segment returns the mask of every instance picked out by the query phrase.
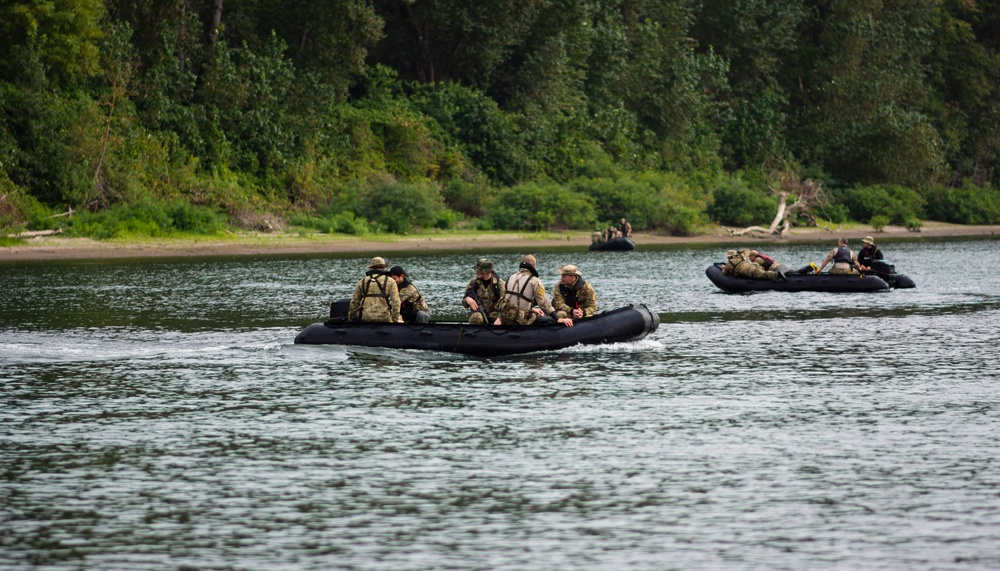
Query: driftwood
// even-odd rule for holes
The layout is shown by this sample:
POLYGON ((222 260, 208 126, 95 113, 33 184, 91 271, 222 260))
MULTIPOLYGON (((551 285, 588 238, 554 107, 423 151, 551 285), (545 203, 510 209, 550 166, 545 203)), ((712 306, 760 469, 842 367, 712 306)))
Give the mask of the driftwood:
POLYGON ((63 213, 53 215, 48 217, 49 218, 55 218, 64 216, 71 217, 72 217, 75 212, 75 211, 71 206, 68 211, 63 213))
POLYGON ((746 236, 748 235, 756 237, 758 235, 767 235, 775 233, 771 229, 758 226, 752 226, 747 228, 737 229, 729 229, 728 231, 730 236, 746 236))
POLYGON ((777 189, 772 185, 768 185, 769 189, 778 196, 778 205, 776 213, 769 227, 753 226, 737 230, 730 230, 731 236, 741 236, 758 234, 785 237, 791 226, 791 217, 802 217, 806 219, 808 225, 815 226, 817 220, 812 210, 823 205, 826 199, 822 189, 822 184, 808 179, 802 182, 795 173, 787 173, 781 177, 777 189), (788 204, 788 196, 794 196, 793 202, 788 204))
POLYGON ((57 229, 53 230, 31 231, 22 232, 11 234, 7 234, 6 237, 11 238, 29 238, 54 235, 60 234, 64 231, 61 229, 57 229))

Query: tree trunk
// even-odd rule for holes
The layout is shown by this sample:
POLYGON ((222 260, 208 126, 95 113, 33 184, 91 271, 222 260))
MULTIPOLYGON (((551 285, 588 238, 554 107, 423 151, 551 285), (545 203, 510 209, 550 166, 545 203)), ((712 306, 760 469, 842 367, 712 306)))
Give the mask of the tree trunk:
POLYGON ((178 53, 179 75, 183 76, 185 72, 186 62, 186 54, 184 49, 184 45, 186 36, 186 20, 187 4, 185 0, 182 0, 180 4, 181 11, 180 24, 178 35, 178 40, 177 45, 178 53))
POLYGON ((221 23, 221 19, 223 8, 223 0, 215 0, 214 7, 210 24, 209 41, 209 52, 210 56, 214 52, 214 48, 218 35, 218 29, 221 23))
POLYGON ((768 229, 769 233, 777 233, 777 228, 785 218, 786 214, 786 204, 787 192, 780 192, 779 197, 777 212, 768 229))
POLYGON ((421 83, 433 83, 435 80, 435 71, 428 40, 425 33, 424 28, 410 3, 404 2, 407 18, 411 26, 416 62, 416 68, 418 79, 421 83))

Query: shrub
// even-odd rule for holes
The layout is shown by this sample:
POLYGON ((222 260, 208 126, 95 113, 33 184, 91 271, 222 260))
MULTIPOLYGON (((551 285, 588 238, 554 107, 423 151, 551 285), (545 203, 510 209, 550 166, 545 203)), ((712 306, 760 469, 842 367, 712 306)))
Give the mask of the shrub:
POLYGON ((308 228, 325 233, 338 233, 356 235, 366 235, 369 229, 366 219, 356 217, 352 212, 344 211, 337 213, 329 213, 317 216, 316 215, 302 214, 292 217, 290 223, 295 226, 308 228))
POLYGON ((437 223, 439 215, 444 208, 440 192, 436 185, 429 183, 399 183, 387 180, 376 184, 362 193, 359 204, 359 212, 373 224, 376 229, 399 234, 406 234, 416 229, 429 227, 437 223))
POLYGON ((817 216, 825 219, 832 223, 843 223, 849 220, 850 216, 850 212, 848 208, 842 204, 827 204, 817 209, 816 212, 817 216))
POLYGON ((934 220, 962 224, 1000 224, 1000 190, 993 189, 988 186, 980 187, 970 181, 966 180, 961 187, 933 187, 927 191, 926 196, 928 217, 934 220))
POLYGON ((920 232, 922 225, 922 221, 918 219, 914 218, 907 221, 905 225, 908 231, 913 232, 920 232))
POLYGON ((703 187, 693 187, 684 180, 674 175, 657 173, 643 175, 638 179, 649 186, 653 203, 652 211, 649 216, 649 227, 663 229, 674 235, 692 235, 698 232, 700 226, 708 222, 705 212, 711 199, 711 192, 703 187))
POLYGON ((489 225, 496 229, 517 230, 548 230, 556 226, 563 228, 579 228, 592 227, 596 220, 595 203, 592 197, 575 192, 567 186, 552 182, 545 183, 530 183, 504 190, 497 196, 487 214, 490 219, 489 225))
POLYGON ((737 178, 733 178, 716 187, 713 192, 714 203, 708 208, 708 216, 722 224, 745 227, 757 224, 770 223, 777 211, 777 198, 765 192, 752 189, 744 182, 737 178))
POLYGON ((465 215, 479 217, 485 213, 485 205, 492 196, 492 190, 484 185, 478 185, 457 179, 448 182, 444 187, 442 193, 445 204, 450 208, 465 215))
POLYGON ((918 192, 896 185, 874 185, 872 186, 858 186, 843 192, 843 201, 850 211, 853 218, 857 220, 867 220, 875 216, 887 217, 889 222, 896 224, 903 225, 905 221, 914 218, 920 218, 923 213, 924 199, 918 192))
POLYGON ((156 203, 144 200, 131 205, 117 205, 107 210, 98 212, 80 212, 67 222, 71 235, 105 239, 122 238, 136 236, 163 237, 183 233, 188 234, 209 235, 216 234, 225 229, 225 223, 220 216, 208 208, 194 206, 182 201, 172 201, 164 203, 156 203))
POLYGON ((890 221, 888 217, 880 215, 876 215, 870 219, 869 223, 873 228, 877 232, 883 232, 884 227, 888 225, 890 221))
POLYGON ((589 196, 594 202, 596 220, 609 220, 616 221, 623 217, 628 219, 634 230, 646 229, 649 224, 649 217, 654 201, 653 189, 649 185, 627 176, 615 178, 592 178, 580 177, 570 182, 569 187, 573 193, 589 196))

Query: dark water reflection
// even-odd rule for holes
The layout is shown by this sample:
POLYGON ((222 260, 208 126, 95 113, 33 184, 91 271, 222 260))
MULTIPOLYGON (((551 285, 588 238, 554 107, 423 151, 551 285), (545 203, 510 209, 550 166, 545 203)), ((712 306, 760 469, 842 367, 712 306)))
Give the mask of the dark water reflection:
MULTIPOLYGON (((662 314, 663 326, 643 342, 488 360, 449 355, 290 344, 299 328, 321 318, 330 299, 347 295, 367 259, 299 258, 133 263, 0 266, 0 568, 93 569, 993 569, 1000 567, 1000 471, 997 467, 1000 381, 994 361, 1000 334, 1000 277, 995 269, 995 241, 889 245, 892 260, 919 288, 875 294, 721 294, 703 276, 719 250, 686 249, 626 254, 540 253, 541 276, 549 285, 559 264, 576 262, 595 285, 605 308, 643 299, 662 314), (981 267, 983 271, 956 280, 954 268, 981 267)), ((456 304, 476 255, 390 258, 410 270, 437 315, 461 316, 456 304)), ((778 259, 796 265, 821 257, 816 246, 772 247, 778 259)), ((501 267, 513 270, 519 255, 493 256, 501 267)))

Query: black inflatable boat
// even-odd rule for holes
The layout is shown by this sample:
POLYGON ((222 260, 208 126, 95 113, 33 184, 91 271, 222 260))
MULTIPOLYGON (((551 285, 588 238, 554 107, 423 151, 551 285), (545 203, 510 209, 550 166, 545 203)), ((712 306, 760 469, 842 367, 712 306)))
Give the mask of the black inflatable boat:
POLYGON ((492 357, 539 351, 556 350, 580 344, 601 344, 639 340, 656 330, 659 324, 659 316, 641 303, 599 313, 590 318, 574 320, 574 327, 567 327, 562 324, 498 327, 457 322, 432 322, 428 324, 403 324, 350 322, 346 320, 346 300, 332 303, 330 321, 310 325, 297 335, 294 342, 298 344, 320 344, 353 345, 401 349, 415 349, 452 352, 481 357, 492 357))
POLYGON ((634 242, 629 238, 622 237, 602 242, 592 242, 589 247, 589 250, 594 251, 630 251, 635 250, 636 247, 634 242))
POLYGON ((713 284, 726 292, 739 293, 758 291, 779 291, 796 292, 803 291, 826 292, 872 292, 890 289, 889 284, 877 275, 839 275, 807 273, 802 274, 796 273, 787 274, 786 279, 773 280, 724 275, 721 270, 724 264, 716 263, 706 268, 706 274, 713 284))

